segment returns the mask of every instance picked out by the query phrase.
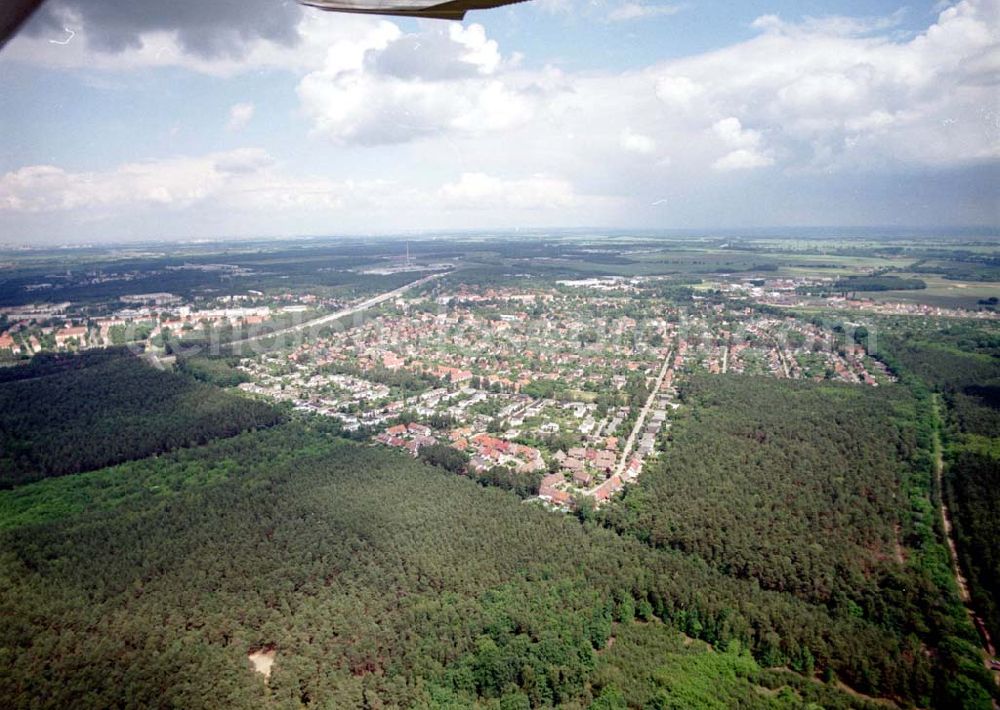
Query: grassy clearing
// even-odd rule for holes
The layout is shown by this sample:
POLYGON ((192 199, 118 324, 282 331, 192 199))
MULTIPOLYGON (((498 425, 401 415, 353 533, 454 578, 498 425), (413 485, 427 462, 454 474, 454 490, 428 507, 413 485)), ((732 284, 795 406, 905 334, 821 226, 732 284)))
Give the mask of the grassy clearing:
POLYGON ((927 284, 927 289, 908 291, 888 291, 866 294, 874 300, 882 302, 895 302, 899 301, 924 304, 932 306, 950 308, 975 308, 978 300, 1000 295, 1000 284, 987 282, 961 281, 949 280, 937 275, 901 272, 897 275, 903 278, 919 278, 927 284))

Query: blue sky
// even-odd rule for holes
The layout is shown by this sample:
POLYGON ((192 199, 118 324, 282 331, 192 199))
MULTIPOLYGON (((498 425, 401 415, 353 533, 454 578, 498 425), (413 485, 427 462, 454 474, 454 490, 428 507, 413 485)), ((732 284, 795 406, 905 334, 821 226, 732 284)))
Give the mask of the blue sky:
POLYGON ((802 225, 1000 226, 997 186, 1000 173, 998 0, 901 4, 883 2, 639 2, 635 0, 540 0, 468 15, 466 22, 392 20, 324 13, 278 0, 134 2, 128 17, 113 0, 51 0, 23 33, 0 52, 0 242, 33 243, 552 226, 590 226, 699 229, 802 225))

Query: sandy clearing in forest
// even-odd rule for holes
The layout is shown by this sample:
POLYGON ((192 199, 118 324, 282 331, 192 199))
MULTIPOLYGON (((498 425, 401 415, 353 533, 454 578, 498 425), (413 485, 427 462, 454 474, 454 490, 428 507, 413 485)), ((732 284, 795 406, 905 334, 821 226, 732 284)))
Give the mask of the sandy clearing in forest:
POLYGON ((267 650, 261 649, 248 654, 248 659, 251 663, 255 671, 263 675, 268 680, 276 655, 276 651, 272 649, 267 650))

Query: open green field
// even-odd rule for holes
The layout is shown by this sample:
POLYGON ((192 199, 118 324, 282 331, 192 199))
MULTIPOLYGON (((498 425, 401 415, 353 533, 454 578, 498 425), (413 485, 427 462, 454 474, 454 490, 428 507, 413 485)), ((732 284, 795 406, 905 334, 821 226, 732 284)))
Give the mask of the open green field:
POLYGON ((930 274, 901 272, 896 275, 902 278, 917 278, 928 284, 926 289, 915 290, 872 292, 864 294, 874 300, 882 302, 894 302, 898 301, 923 304, 939 307, 976 309, 978 300, 993 297, 1000 297, 1000 282, 959 281, 951 280, 935 275, 930 274))
POLYGON ((902 268, 910 264, 914 260, 907 258, 869 257, 849 256, 832 256, 778 255, 782 264, 779 275, 795 278, 806 278, 841 277, 866 273, 873 270, 902 268))

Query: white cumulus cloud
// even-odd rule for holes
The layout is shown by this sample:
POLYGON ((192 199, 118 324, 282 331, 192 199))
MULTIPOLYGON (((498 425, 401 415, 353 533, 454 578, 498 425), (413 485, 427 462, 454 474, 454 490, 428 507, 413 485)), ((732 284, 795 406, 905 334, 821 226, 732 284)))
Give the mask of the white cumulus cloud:
POLYGON ((633 2, 627 2, 612 10, 608 15, 608 19, 615 21, 625 21, 637 19, 642 19, 675 15, 683 9, 683 6, 672 4, 654 4, 650 5, 633 2))
POLYGON ((729 151, 711 164, 714 169, 724 171, 747 169, 767 166, 773 164, 774 160, 762 147, 762 138, 759 131, 743 128, 738 118, 734 117, 728 117, 715 123, 712 128, 715 134, 729 151))
POLYGON ((646 155, 654 154, 656 150, 656 142, 650 137, 641 133, 635 132, 629 129, 625 129, 621 134, 620 139, 620 145, 624 151, 646 155))
POLYGON ((254 103, 237 103, 230 108, 228 121, 226 125, 227 129, 234 132, 238 132, 247 126, 253 117, 255 110, 254 103))
POLYGON ((446 29, 436 25, 418 34, 403 35, 397 32, 375 32, 352 48, 361 61, 345 62, 342 56, 329 56, 323 69, 305 75, 297 89, 303 106, 319 134, 341 141, 370 145, 400 143, 438 135, 461 134, 476 135, 509 129, 531 119, 538 99, 506 78, 495 78, 502 61, 495 41, 487 39, 482 27, 474 24, 464 28, 453 24, 446 29))
POLYGON ((560 178, 542 174, 519 177, 502 177, 476 172, 463 173, 445 184, 423 186, 401 185, 389 180, 334 180, 326 177, 290 174, 280 168, 267 153, 254 147, 225 152, 124 164, 104 171, 74 172, 50 165, 27 166, 0 176, 0 214, 66 213, 88 220, 130 213, 174 213, 193 208, 242 213, 279 213, 284 210, 307 210, 338 214, 346 212, 354 216, 370 211, 404 214, 450 211, 473 212, 498 208, 512 214, 533 213, 563 209, 581 202, 570 182, 560 178))
MULTIPOLYGON (((713 124, 731 118, 767 131, 768 140, 784 164, 825 169, 900 164, 950 165, 1000 158, 997 126, 987 107, 996 105, 996 78, 1000 65, 1000 26, 997 0, 966 0, 944 10, 929 30, 903 42, 877 32, 894 21, 829 18, 794 24, 769 15, 756 21, 761 36, 723 49, 667 63, 658 68, 657 94, 674 116, 692 126, 707 120, 713 124)), ((762 155, 754 146, 740 146, 748 152, 723 162, 719 167, 760 165, 762 155)))
POLYGON ((27 166, 0 176, 0 211, 27 212, 66 211, 96 211, 144 206, 182 208, 226 194, 234 195, 267 181, 273 159, 264 151, 255 147, 195 157, 181 157, 123 164, 106 171, 72 172, 50 165, 27 166))

